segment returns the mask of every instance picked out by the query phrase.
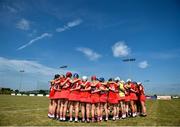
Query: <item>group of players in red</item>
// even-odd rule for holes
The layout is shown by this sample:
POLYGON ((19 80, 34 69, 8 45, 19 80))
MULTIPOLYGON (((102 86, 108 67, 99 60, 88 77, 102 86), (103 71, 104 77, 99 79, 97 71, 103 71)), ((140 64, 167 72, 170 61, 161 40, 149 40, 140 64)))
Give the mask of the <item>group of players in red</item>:
POLYGON ((76 72, 73 76, 71 72, 67 72, 66 75, 62 75, 56 74, 51 82, 49 97, 50 100, 49 107, 48 117, 54 119, 62 121, 66 121, 68 116, 71 123, 73 121, 78 122, 81 115, 81 122, 91 122, 89 121, 95 122, 95 121, 99 122, 103 120, 106 121, 112 116, 112 120, 123 119, 127 118, 127 117, 146 116, 146 109, 145 104, 146 96, 145 98, 144 88, 141 82, 132 82, 129 78, 126 83, 118 77, 114 78, 115 79, 111 78, 106 82, 104 78, 97 78, 96 76, 92 76, 89 82, 87 75, 80 78, 76 72))

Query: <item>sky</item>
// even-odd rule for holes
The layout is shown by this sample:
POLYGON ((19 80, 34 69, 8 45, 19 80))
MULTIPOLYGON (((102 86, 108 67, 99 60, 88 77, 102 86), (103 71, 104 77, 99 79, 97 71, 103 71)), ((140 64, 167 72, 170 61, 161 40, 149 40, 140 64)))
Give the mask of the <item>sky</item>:
POLYGON ((89 76, 94 75, 98 77, 103 77, 107 80, 111 77, 119 77, 125 81, 129 78, 134 81, 143 83, 147 94, 179 94, 180 92, 180 34, 180 2, 176 0, 100 0, 15 0, 0 0, 0 87, 9 87, 13 89, 27 90, 42 89, 48 89, 48 81, 52 79, 55 73, 65 74, 68 70, 73 73, 77 72, 81 76, 85 75, 89 76), (127 62, 123 62, 123 59, 135 58, 135 61, 127 62), (66 69, 58 68, 63 65, 68 65, 66 69))

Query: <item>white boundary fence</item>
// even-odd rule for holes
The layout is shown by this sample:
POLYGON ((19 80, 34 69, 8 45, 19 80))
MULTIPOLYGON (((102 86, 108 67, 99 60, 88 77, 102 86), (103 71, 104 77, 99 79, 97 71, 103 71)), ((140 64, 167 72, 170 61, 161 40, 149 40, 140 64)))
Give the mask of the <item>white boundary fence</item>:
POLYGON ((35 94, 29 94, 29 96, 35 96, 35 94))
POLYGON ((42 97, 44 95, 42 94, 38 94, 36 95, 42 97))
MULTIPOLYGON (((19 94, 11 93, 11 96, 36 96, 41 97, 46 96, 44 97, 49 97, 49 94, 44 95, 42 94, 28 94, 30 95, 26 94, 22 94, 18 93, 19 94)), ((157 96, 157 99, 160 100, 171 100, 173 98, 180 98, 177 96, 171 98, 171 96, 157 96)))
POLYGON ((26 94, 22 94, 18 93, 19 94, 11 93, 11 96, 37 96, 41 97, 46 96, 44 97, 49 97, 49 94, 44 95, 42 94, 36 94, 38 95, 34 94, 28 94, 30 95, 26 94))
POLYGON ((157 99, 160 100, 171 100, 171 96, 157 96, 157 99))

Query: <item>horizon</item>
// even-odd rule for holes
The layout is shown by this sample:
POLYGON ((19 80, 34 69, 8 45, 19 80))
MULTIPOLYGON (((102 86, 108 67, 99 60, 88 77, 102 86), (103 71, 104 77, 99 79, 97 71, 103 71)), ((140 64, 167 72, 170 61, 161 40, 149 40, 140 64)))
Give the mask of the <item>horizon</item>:
POLYGON ((180 36, 180 2, 177 0, 155 0, 147 1, 139 0, 135 1, 129 0, 116 0, 112 1, 108 0, 101 1, 91 0, 51 0, 53 1, 45 0, 1 0, 0 3, 0 55, 0 87, 6 87, 14 89, 29 90, 49 87, 48 81, 51 80, 56 73, 63 74, 69 70, 73 73, 78 72, 80 76, 87 75, 88 77, 92 75, 97 75, 97 77, 103 77, 107 80, 109 78, 118 76, 125 81, 129 78, 134 81, 143 83, 147 93, 166 94, 180 94, 180 36), (59 67, 67 65, 67 68, 61 68, 59 67))

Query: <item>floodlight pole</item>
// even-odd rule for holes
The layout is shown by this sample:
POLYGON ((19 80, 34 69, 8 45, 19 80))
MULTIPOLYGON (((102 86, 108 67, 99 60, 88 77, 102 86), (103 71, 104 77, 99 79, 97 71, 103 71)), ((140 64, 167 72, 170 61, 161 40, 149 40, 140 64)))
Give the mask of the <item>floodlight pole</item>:
POLYGON ((18 71, 20 72, 20 82, 19 87, 19 91, 21 91, 22 87, 23 74, 25 71, 23 70, 18 71))
POLYGON ((4 78, 3 71, 0 71, 1 76, 0 74, 1 79, 1 83, 0 81, 1 84, 0 85, 3 89, 4 85, 4 78))
MULTIPOLYGON (((148 79, 146 80, 144 80, 144 84, 142 85, 147 85, 145 84, 149 85, 150 80, 148 79)), ((148 94, 150 92, 148 88, 147 90, 148 87, 145 87, 148 94)))
POLYGON ((59 67, 59 68, 63 69, 69 67, 67 65, 63 65, 59 67))
POLYGON ((129 78, 133 78, 131 76, 132 71, 131 73, 131 62, 133 62, 137 60, 134 58, 129 58, 121 60, 124 62, 128 62, 129 64, 129 78))
POLYGON ((64 68, 65 69, 69 66, 65 65, 63 65, 59 67, 61 71, 62 69, 62 72, 64 68))

